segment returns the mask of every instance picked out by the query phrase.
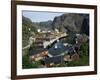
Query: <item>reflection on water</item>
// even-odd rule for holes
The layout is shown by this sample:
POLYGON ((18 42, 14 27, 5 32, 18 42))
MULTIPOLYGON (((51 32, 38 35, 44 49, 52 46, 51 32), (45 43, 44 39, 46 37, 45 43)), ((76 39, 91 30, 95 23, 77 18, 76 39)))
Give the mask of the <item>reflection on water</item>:
MULTIPOLYGON (((50 54, 54 56, 63 54, 63 53, 67 54, 68 50, 72 47, 68 45, 64 45, 65 43, 60 42, 56 42, 55 44, 51 46, 52 47, 48 49, 50 50, 48 50, 50 54)), ((66 42, 66 44, 67 44, 67 43, 66 42)))

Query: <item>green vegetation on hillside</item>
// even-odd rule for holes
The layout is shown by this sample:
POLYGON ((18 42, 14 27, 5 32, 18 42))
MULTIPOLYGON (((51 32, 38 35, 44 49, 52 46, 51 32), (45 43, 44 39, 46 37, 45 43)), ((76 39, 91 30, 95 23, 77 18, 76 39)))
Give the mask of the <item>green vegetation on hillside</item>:
MULTIPOLYGON (((39 61, 32 62, 29 57, 29 54, 25 54, 24 56, 23 54, 22 61, 22 68, 25 69, 34 68, 38 68, 41 64, 41 62, 39 61)), ((28 50, 26 50, 26 53, 28 53, 28 50)))
POLYGON ((28 45, 28 41, 30 36, 31 36, 31 32, 37 33, 36 27, 32 22, 31 20, 23 16, 22 19, 22 44, 23 42, 22 47, 26 47, 24 46, 28 45))
POLYGON ((78 61, 74 61, 68 62, 67 66, 70 66, 68 67, 73 66, 85 66, 89 65, 89 43, 88 42, 86 43, 82 43, 81 48, 80 46, 79 56, 80 54, 80 59, 78 61))
MULTIPOLYGON (((85 40, 87 36, 88 34, 89 36, 89 18, 88 14, 70 14, 66 13, 68 14, 64 14, 60 16, 55 16, 54 20, 53 21, 37 22, 32 22, 30 19, 23 16, 22 17, 22 48, 27 46, 29 43, 29 38, 33 38, 39 35, 40 37, 41 35, 41 33, 39 33, 38 34, 37 29, 44 30, 51 30, 52 33, 52 30, 58 29, 60 32, 64 32, 68 33, 68 35, 63 41, 62 39, 62 44, 63 42, 66 43, 73 45, 72 46, 77 43, 76 42, 75 40, 76 38, 76 34, 80 34, 82 35, 81 38, 82 36, 81 40, 84 40, 84 43, 81 44, 80 49, 78 53, 80 57, 80 59, 76 61, 69 61, 68 63, 68 61, 61 64, 54 64, 53 68, 54 67, 57 67, 66 66, 64 67, 69 66, 67 67, 74 66, 84 66, 89 65, 89 42, 85 42, 85 40), (87 34, 84 36, 81 34, 87 34)), ((25 54, 22 57, 22 68, 25 69, 34 68, 38 68, 42 66, 41 61, 34 61, 30 60, 30 56, 31 56, 29 53, 29 48, 22 50, 22 54, 25 54)), ((35 45, 34 43, 30 46, 35 49, 36 45, 36 43, 35 45)), ((57 52, 59 52, 58 49, 57 52)))

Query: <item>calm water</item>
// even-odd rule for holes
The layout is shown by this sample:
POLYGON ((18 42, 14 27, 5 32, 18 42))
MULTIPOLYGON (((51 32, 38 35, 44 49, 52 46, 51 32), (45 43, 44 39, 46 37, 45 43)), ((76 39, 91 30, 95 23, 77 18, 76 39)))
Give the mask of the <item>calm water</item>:
POLYGON ((49 49, 49 53, 54 56, 59 55, 65 53, 67 54, 68 51, 71 47, 63 45, 65 44, 61 42, 57 42, 50 48, 49 49))

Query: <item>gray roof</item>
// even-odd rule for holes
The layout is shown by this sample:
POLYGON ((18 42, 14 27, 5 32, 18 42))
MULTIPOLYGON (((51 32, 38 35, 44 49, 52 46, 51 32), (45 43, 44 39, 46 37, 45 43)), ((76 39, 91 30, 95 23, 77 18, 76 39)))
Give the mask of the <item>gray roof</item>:
POLYGON ((38 54, 44 51, 47 51, 47 49, 43 48, 38 49, 34 49, 30 48, 29 50, 29 54, 30 56, 38 54))
POLYGON ((68 51, 70 54, 74 54, 74 49, 75 48, 71 47, 68 49, 68 51))
POLYGON ((54 47, 52 47, 48 50, 50 54, 54 56, 61 55, 63 53, 68 54, 65 52, 69 52, 70 54, 74 54, 73 51, 74 53, 74 48, 71 46, 64 46, 63 44, 59 43, 57 44, 58 48, 54 48, 55 45, 52 46, 54 47))
POLYGON ((53 63, 58 64, 64 62, 64 58, 63 60, 64 56, 53 56, 55 57, 46 58, 43 60, 45 64, 48 64, 53 63))

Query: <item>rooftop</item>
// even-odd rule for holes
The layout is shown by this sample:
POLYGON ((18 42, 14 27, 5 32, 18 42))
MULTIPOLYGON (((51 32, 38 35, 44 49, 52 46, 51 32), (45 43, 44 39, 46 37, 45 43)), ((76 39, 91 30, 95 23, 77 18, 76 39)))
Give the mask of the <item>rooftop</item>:
POLYGON ((33 50, 30 46, 29 53, 30 56, 38 54, 44 51, 46 51, 48 50, 44 48, 34 49, 33 50))
POLYGON ((62 63, 64 60, 64 56, 53 56, 55 57, 46 58, 43 60, 45 64, 55 63, 56 64, 62 63))
POLYGON ((75 49, 71 47, 73 46, 65 46, 61 43, 57 43, 56 45, 52 45, 54 46, 49 49, 49 53, 54 56, 61 55, 62 53, 67 54, 69 52, 71 54, 73 54, 74 50, 75 49), (55 46, 56 46, 56 47, 55 48, 55 46))

